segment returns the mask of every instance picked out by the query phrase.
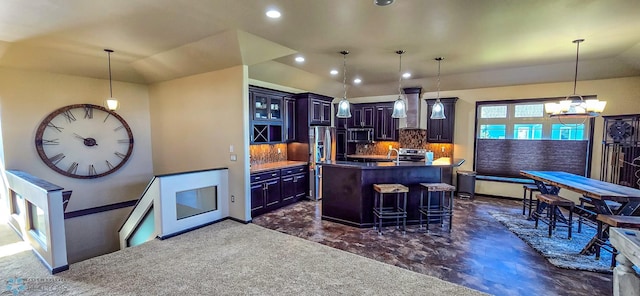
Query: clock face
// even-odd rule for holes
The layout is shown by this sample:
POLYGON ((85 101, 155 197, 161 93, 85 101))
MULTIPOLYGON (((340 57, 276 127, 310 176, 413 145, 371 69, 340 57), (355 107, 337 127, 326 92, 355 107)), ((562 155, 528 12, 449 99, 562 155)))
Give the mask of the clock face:
POLYGON ((74 178, 86 179, 102 177, 114 172, 123 166, 132 154, 134 141, 131 130, 125 120, 117 114, 101 106, 89 104, 76 104, 63 107, 54 111, 45 118, 39 126, 36 132, 35 141, 36 148, 41 159, 51 168, 60 174, 74 178))
POLYGON ((634 130, 632 125, 631 125, 627 122, 617 120, 610 125, 609 124, 608 131, 609 135, 614 141, 615 142, 619 142, 629 137, 633 134, 634 130))

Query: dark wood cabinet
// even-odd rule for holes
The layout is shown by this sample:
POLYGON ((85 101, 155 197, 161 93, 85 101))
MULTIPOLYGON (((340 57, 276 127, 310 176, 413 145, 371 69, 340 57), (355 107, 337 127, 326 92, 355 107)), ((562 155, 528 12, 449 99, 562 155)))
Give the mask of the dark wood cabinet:
POLYGON ((393 109, 393 103, 386 103, 384 104, 377 104, 375 108, 375 116, 374 135, 374 139, 378 141, 397 141, 398 137, 398 119, 392 117, 393 109))
POLYGON ((454 143, 454 133, 455 111, 455 104, 458 98, 440 98, 441 101, 444 107, 445 119, 430 119, 430 115, 432 111, 436 99, 426 99, 427 105, 427 142, 434 143, 454 143))
POLYGON ((284 126, 283 125, 284 133, 284 141, 289 142, 296 141, 296 100, 290 97, 284 97, 284 118, 283 122, 284 126))
POLYGON ((336 160, 341 161, 342 161, 346 160, 346 156, 348 151, 347 132, 346 129, 336 129, 336 160))
POLYGON ((251 182, 250 186, 251 190, 251 201, 252 199, 251 209, 252 215, 258 215, 278 207, 281 199, 280 174, 279 170, 269 171, 250 175, 251 182))
POLYGON ((331 109, 331 103, 334 98, 312 93, 301 93, 293 96, 296 101, 296 125, 297 129, 296 134, 296 142, 306 143, 309 139, 309 127, 317 125, 324 126, 330 126, 332 114, 331 109))
POLYGON ((251 182, 250 186, 251 190, 251 213, 253 217, 257 216, 295 202, 305 197, 308 184, 308 170, 306 165, 287 168, 258 173, 251 174, 250 178, 251 182))
POLYGON ((358 104, 353 107, 351 125, 350 127, 374 127, 374 117, 376 106, 372 104, 358 104))
MULTIPOLYGON (((295 125, 290 123, 287 112, 287 104, 291 104, 291 102, 287 102, 286 97, 292 95, 289 93, 253 86, 249 86, 249 95, 251 120, 250 121, 250 144, 277 143, 289 140, 290 131, 287 129, 295 125)), ((289 114, 295 114, 294 110, 289 114)), ((292 122, 296 123, 294 118, 292 122)), ((295 134, 295 131, 291 133, 295 134)))

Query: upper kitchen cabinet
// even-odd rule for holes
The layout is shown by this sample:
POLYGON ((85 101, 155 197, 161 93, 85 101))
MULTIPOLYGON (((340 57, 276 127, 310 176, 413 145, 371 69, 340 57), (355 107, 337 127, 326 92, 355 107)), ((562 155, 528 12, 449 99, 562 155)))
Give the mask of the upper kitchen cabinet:
POLYGON ((285 97, 290 96, 290 93, 283 92, 254 86, 249 86, 250 114, 251 114, 250 131, 250 143, 276 143, 285 141, 288 134, 288 126, 284 120, 286 110, 285 97))
POLYGON ((375 109, 374 140, 379 141, 398 141, 398 119, 392 117, 393 109, 393 102, 381 104, 377 103, 375 109))
POLYGON ((285 142, 289 142, 296 141, 297 137, 296 132, 297 131, 296 124, 296 100, 291 97, 284 97, 284 118, 283 123, 285 142))
POLYGON ((358 105, 353 105, 352 118, 350 127, 374 127, 374 115, 376 108, 375 104, 356 104, 358 105))
POLYGON ((332 114, 331 107, 332 97, 311 93, 301 93, 293 96, 296 100, 296 123, 297 121, 296 141, 301 142, 308 142, 309 138, 309 126, 331 126, 331 120, 332 114))
POLYGON ((436 99, 426 99, 427 105, 427 142, 434 143, 453 143, 454 139, 455 106, 455 104, 458 99, 457 97, 453 98, 442 98, 440 99, 444 107, 445 119, 430 119, 430 115, 432 111, 436 99))

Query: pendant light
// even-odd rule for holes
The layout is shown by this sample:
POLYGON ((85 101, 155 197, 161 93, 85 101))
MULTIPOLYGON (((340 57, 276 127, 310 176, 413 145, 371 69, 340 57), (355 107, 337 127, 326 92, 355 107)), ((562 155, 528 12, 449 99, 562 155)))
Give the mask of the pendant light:
POLYGON ((406 52, 403 50, 399 50, 395 52, 399 55, 399 72, 398 97, 394 104, 392 116, 394 118, 405 118, 407 117, 406 108, 406 103, 403 97, 401 85, 402 77, 402 54, 406 52))
POLYGON ((338 110, 336 116, 336 117, 341 118, 351 118, 350 104, 347 98, 346 74, 346 57, 349 53, 350 52, 345 50, 340 52, 343 56, 343 82, 344 94, 338 105, 338 110))
POLYGON ((108 110, 113 111, 117 110, 119 107, 119 103, 117 99, 113 97, 112 86, 112 78, 111 67, 110 56, 114 51, 110 49, 104 49, 105 53, 106 51, 108 55, 108 60, 109 80, 110 96, 105 101, 105 106, 108 110))
POLYGON ((571 41, 576 44, 576 58, 574 80, 573 94, 568 96, 563 100, 562 100, 557 103, 545 103, 545 110, 549 115, 550 117, 567 118, 587 118, 599 116, 606 106, 606 101, 601 101, 594 99, 584 100, 582 96, 576 94, 577 77, 578 69, 579 45, 585 39, 578 39, 571 41))
POLYGON ((446 117, 444 111, 444 106, 440 100, 440 94, 439 96, 440 88, 440 75, 441 61, 445 58, 441 57, 438 57, 434 59, 434 60, 438 61, 437 92, 437 98, 432 108, 432 112, 430 116, 430 119, 446 119, 446 117))

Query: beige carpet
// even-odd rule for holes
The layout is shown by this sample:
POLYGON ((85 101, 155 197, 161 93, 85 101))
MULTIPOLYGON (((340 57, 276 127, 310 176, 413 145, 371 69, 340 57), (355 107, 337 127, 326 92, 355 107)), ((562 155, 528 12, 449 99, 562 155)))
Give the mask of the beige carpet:
MULTIPOLYGON (((155 240, 145 244, 91 259, 71 265, 70 270, 50 276, 31 251, 24 251, 14 255, 0 257, 1 295, 11 295, 5 289, 7 281, 21 279, 25 289, 16 295, 486 295, 481 292, 322 245, 250 224, 246 225, 231 221, 225 221, 163 241, 155 240)), ((8 242, 8 226, 0 224, 3 244, 8 242)))

